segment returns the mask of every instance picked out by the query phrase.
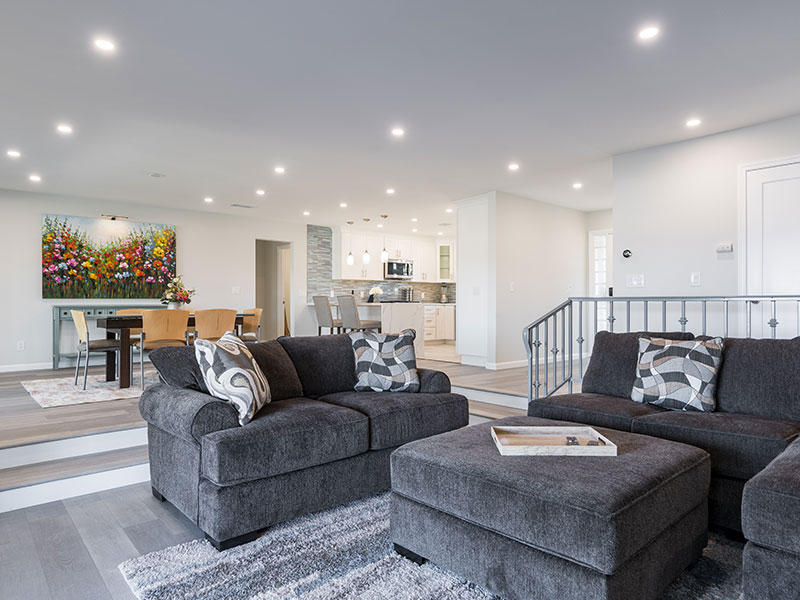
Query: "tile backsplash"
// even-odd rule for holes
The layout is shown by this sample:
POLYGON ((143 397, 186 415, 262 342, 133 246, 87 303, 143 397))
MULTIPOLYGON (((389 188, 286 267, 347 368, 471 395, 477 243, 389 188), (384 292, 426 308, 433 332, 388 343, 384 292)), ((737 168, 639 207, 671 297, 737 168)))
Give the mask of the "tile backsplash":
POLYGON ((382 300, 399 299, 401 289, 410 288, 414 289, 414 299, 420 301, 438 302, 442 293, 447 295, 448 302, 455 302, 456 292, 456 283, 413 283, 398 281, 388 281, 332 280, 332 247, 333 233, 331 227, 307 225, 307 300, 310 304, 314 295, 329 295, 333 290, 334 296, 354 293, 357 298, 367 300, 371 287, 378 286, 383 290, 382 300))

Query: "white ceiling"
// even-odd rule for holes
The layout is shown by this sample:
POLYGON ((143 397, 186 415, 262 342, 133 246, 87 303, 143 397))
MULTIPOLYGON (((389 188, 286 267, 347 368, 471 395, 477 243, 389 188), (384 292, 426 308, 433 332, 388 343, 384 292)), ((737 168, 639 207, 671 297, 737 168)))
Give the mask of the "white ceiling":
POLYGON ((686 0, 639 1, 334 0, 277 2, 189 0, 77 1, 28 0, 4 3, 0 25, 0 187, 206 210, 271 215, 283 220, 336 223, 389 213, 391 230, 409 231, 411 215, 419 218, 420 233, 433 233, 452 217, 443 211, 452 201, 494 189, 587 210, 611 207, 611 155, 716 132, 800 112, 800 1, 686 0), (99 56, 90 43, 101 32, 119 44, 115 56, 99 56), (663 34, 651 44, 637 42, 636 31, 647 23, 659 23, 663 34), (72 137, 60 137, 53 128, 62 119, 76 128, 72 137), (408 131, 404 140, 392 139, 389 129, 399 123, 408 131), (694 114, 703 118, 703 126, 690 131, 683 123, 694 114), (6 148, 18 147, 25 155, 16 161, 5 157, 6 148), (233 202, 258 205, 250 211, 229 207, 233 202), (44 180, 35 186, 26 177, 35 170, 44 180), (271 172, 276 163, 287 166, 283 177, 271 172), (522 165, 516 174, 506 170, 512 160, 522 165), (146 175, 153 170, 168 175, 160 180, 146 175), (585 185, 578 193, 570 185, 578 179, 585 185), (259 186, 268 192, 262 199, 253 193, 259 186), (390 199, 383 191, 389 186, 398 190, 390 199), (207 194, 216 198, 212 206, 202 203, 207 194))

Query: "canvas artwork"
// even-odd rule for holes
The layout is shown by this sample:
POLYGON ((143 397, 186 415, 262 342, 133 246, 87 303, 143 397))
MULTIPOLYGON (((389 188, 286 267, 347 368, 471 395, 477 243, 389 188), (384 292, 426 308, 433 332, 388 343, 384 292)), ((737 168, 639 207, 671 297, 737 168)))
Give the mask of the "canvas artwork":
POLYGON ((160 298, 167 284, 176 273, 176 234, 174 226, 130 221, 54 215, 42 215, 42 297, 67 299, 86 298, 143 299, 160 298))

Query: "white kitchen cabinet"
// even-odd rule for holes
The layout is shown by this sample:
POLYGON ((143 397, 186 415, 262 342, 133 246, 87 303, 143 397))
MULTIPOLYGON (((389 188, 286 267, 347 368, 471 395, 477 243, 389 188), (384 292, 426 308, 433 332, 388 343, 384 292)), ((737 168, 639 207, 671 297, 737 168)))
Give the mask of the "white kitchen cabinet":
POLYGON ((453 240, 446 239, 444 240, 437 240, 436 253, 437 266, 436 281, 446 283, 455 281, 455 245, 453 240))
POLYGON ((414 276, 412 281, 421 282, 436 282, 436 247, 435 243, 432 239, 418 238, 413 240, 412 247, 412 255, 414 263, 414 276))
POLYGON ((386 247, 390 259, 405 260, 412 260, 412 240, 409 238, 398 236, 387 236, 386 241, 386 247))
POLYGON ((363 264, 363 257, 364 249, 368 250, 370 257, 370 263, 363 266, 365 274, 365 279, 373 281, 379 281, 383 279, 383 264, 380 259, 380 254, 383 248, 383 236, 368 233, 365 237, 364 248, 359 248, 359 254, 356 254, 356 262, 363 264))
POLYGON ((439 340, 455 340, 455 306, 451 305, 447 305, 439 306, 430 304, 425 306, 424 313, 424 338, 426 341, 439 340))

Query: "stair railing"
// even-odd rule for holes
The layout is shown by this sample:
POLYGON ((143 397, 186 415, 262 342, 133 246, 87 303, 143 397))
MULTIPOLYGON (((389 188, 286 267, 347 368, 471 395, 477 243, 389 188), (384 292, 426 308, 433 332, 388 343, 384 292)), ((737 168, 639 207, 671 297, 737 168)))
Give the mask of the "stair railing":
POLYGON ((528 401, 552 395, 564 387, 571 393, 575 382, 581 381, 597 331, 604 330, 614 332, 618 330, 617 321, 624 318, 624 332, 631 332, 633 323, 641 323, 641 331, 666 331, 677 326, 685 333, 690 322, 698 324, 695 334, 730 336, 737 334, 742 337, 767 337, 759 334, 767 325, 770 338, 778 338, 779 315, 788 322, 779 333, 800 336, 800 295, 775 295, 771 296, 694 296, 572 297, 525 327, 522 332, 528 363, 528 401), (763 303, 762 313, 754 315, 754 309, 763 303), (577 330, 577 337, 573 338, 573 328, 577 330), (653 319, 651 313, 655 310, 657 319, 653 319), (592 337, 587 340, 583 332, 592 337), (572 370, 576 361, 578 369, 572 370), (577 343, 577 354, 573 351, 577 343))

